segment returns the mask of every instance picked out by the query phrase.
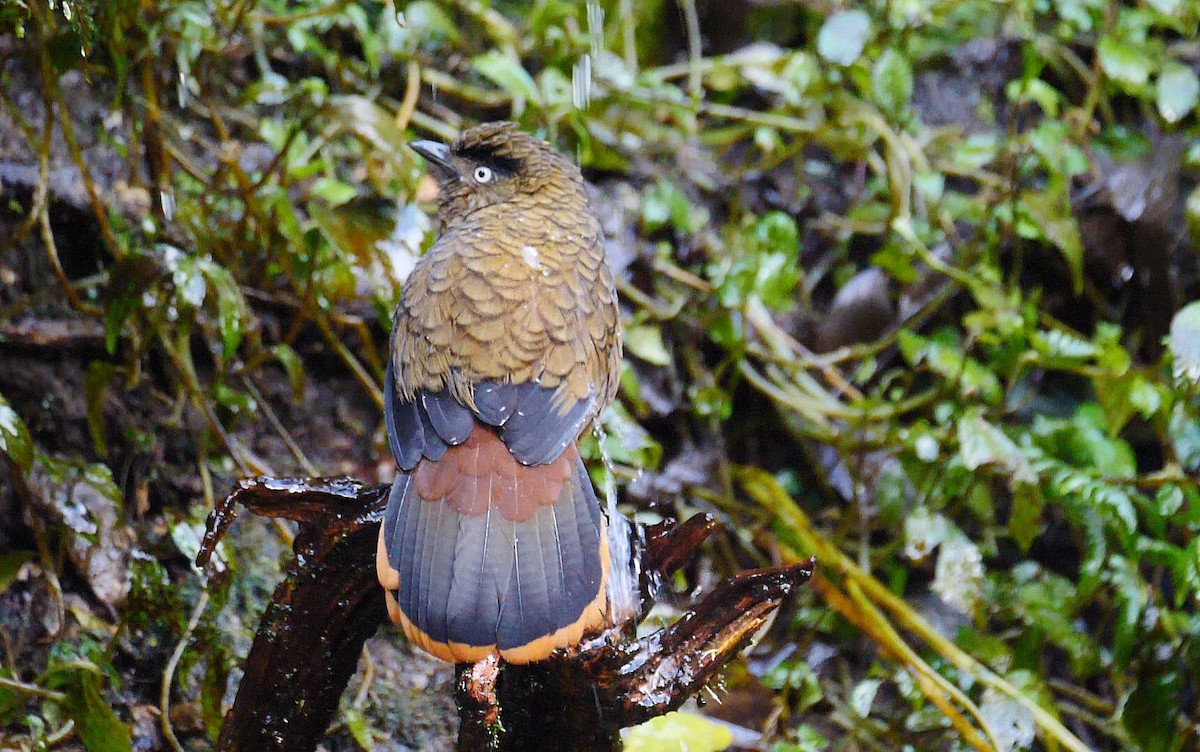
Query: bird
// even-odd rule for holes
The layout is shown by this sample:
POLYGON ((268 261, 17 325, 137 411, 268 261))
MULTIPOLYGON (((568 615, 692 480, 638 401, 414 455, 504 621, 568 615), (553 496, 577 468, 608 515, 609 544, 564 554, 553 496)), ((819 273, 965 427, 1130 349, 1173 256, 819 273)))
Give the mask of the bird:
POLYGON ((414 644, 442 660, 471 664, 493 655, 515 665, 539 661, 607 626, 606 584, 611 568, 605 518, 576 442, 616 396, 622 355, 620 316, 614 278, 605 258, 602 232, 579 168, 547 144, 506 121, 470 127, 450 144, 424 140, 411 143, 439 184, 439 237, 406 277, 393 319, 384 393, 386 431, 398 471, 390 491, 377 546, 377 573, 391 618, 414 644))

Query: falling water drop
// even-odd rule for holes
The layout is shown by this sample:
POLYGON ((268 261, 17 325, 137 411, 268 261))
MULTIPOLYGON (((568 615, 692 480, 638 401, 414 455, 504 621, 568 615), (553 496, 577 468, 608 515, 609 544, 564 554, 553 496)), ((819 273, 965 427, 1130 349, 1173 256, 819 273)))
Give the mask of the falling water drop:
POLYGON ((605 500, 608 545, 611 565, 607 586, 611 622, 615 624, 623 623, 637 614, 639 606, 638 585, 640 574, 640 557, 635 555, 631 546, 631 531, 629 521, 617 510, 614 464, 607 450, 607 434, 598 421, 592 430, 596 438, 605 472, 602 490, 605 500))
POLYGON ((189 68, 180 61, 179 68, 177 86, 177 96, 180 109, 186 108, 188 100, 189 89, 188 88, 188 78, 189 68))
POLYGON ((572 75, 573 102, 575 109, 586 110, 590 103, 592 80, 592 58, 590 54, 586 54, 574 65, 572 75))
POLYGON ((591 48, 591 54, 594 58, 599 56, 603 49, 604 41, 604 11, 597 0, 588 0, 587 7, 587 25, 591 48))
POLYGON ((160 190, 160 204, 163 212, 164 218, 167 222, 172 221, 175 208, 175 196, 171 189, 167 188, 160 190))

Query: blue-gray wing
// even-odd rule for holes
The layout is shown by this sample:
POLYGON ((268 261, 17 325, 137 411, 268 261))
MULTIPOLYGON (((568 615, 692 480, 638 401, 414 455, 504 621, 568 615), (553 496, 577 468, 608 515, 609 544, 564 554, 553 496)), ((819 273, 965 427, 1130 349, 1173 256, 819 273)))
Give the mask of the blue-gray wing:
POLYGON ((447 389, 435 393, 420 389, 413 399, 405 402, 397 392, 389 362, 385 386, 385 419, 391 452, 402 470, 411 471, 422 458, 439 459, 449 446, 455 446, 466 440, 477 421, 498 428, 502 440, 520 463, 527 465, 538 465, 553 461, 578 437, 591 417, 596 399, 594 393, 582 400, 562 400, 557 390, 530 383, 480 382, 474 390, 475 411, 458 402, 447 389))

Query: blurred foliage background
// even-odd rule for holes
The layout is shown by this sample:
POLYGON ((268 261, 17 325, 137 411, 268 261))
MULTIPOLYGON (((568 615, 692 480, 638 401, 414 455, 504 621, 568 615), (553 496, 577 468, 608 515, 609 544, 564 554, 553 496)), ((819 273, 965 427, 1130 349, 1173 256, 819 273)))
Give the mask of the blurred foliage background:
MULTIPOLYGON (((190 567, 206 513, 238 476, 343 474, 385 482, 392 472, 378 410, 387 327, 403 276, 436 235, 429 214, 435 189, 406 141, 445 137, 480 119, 513 119, 576 157, 592 184, 622 296, 627 354, 620 398, 586 449, 602 482, 606 453, 625 512, 643 521, 707 511, 726 524, 645 627, 676 617, 692 591, 742 569, 818 556, 819 575, 699 706, 638 730, 629 749, 883 750, 1183 750, 1200 748, 1200 391, 1200 310, 1183 306, 1200 292, 1196 245, 1200 225, 1197 0, 876 0, 422 1, 318 0, 3 0, 0 8, 0 494, 0 748, 101 750, 210 749, 259 614, 280 574, 291 530, 244 518, 207 580, 190 567)), ((424 659, 389 630, 370 641, 324 749, 448 749, 455 728, 450 668, 424 659)))

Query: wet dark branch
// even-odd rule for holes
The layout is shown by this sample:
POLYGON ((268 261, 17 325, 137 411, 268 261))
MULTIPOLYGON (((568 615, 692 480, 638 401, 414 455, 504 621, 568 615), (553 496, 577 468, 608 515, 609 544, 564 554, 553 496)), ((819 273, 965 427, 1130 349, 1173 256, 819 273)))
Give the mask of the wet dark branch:
MULTIPOLYGON (((606 752, 619 749, 618 731, 679 707, 737 655, 787 594, 811 577, 813 562, 803 565, 749 571, 724 582, 674 625, 640 640, 622 642, 616 630, 574 652, 527 666, 500 665, 493 661, 460 666, 457 690, 461 721, 459 751, 472 750, 574 750, 578 752, 606 752)), ((675 528, 691 532, 674 537, 672 542, 700 543, 693 535, 701 528, 711 529, 711 520, 698 516, 675 528)), ((675 550, 661 561, 683 562, 675 550)))
POLYGON ((263 616, 246 662, 234 704, 225 719, 216 749, 226 751, 312 750, 323 736, 359 658, 364 643, 387 618, 383 595, 376 582, 374 559, 377 533, 389 487, 366 487, 348 479, 295 480, 258 478, 240 481, 232 494, 211 513, 197 564, 206 566, 221 535, 236 517, 238 503, 267 517, 281 517, 301 522, 294 548, 296 554, 263 616))
MULTIPOLYGON (((232 710, 226 715, 217 749, 311 751, 323 735, 365 642, 386 619, 382 592, 376 582, 374 561, 378 528, 388 487, 367 487, 348 479, 291 480, 258 478, 240 481, 233 493, 212 512, 197 563, 204 567, 242 504, 260 515, 298 520, 301 528, 294 544, 296 555, 261 621, 232 710)), ((516 667, 491 659, 458 668, 457 696, 460 719, 459 750, 569 750, 603 752, 619 749, 618 730, 680 706, 738 654, 786 595, 812 575, 810 564, 745 572, 716 588, 674 625, 642 639, 632 639, 633 624, 616 626, 576 648, 537 664, 516 667)), ((688 561, 716 525, 708 515, 697 515, 683 523, 647 528, 641 553, 644 592, 688 561)))

